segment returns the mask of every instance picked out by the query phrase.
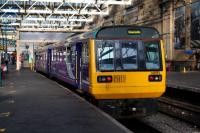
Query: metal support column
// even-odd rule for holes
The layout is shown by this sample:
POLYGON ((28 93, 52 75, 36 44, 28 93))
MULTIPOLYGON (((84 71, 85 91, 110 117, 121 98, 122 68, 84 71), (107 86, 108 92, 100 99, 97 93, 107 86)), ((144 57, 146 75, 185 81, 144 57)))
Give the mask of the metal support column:
POLYGON ((174 48, 174 9, 173 11, 174 7, 173 1, 171 1, 170 4, 170 54, 169 59, 172 60, 173 60, 174 48))
POLYGON ((21 66, 20 57, 20 46, 19 42, 20 44, 19 39, 19 31, 17 31, 16 38, 16 47, 17 59, 16 66, 16 70, 20 70, 21 66))
POLYGON ((186 27, 185 25, 186 29, 185 27, 186 39, 185 37, 186 41, 185 39, 186 45, 185 49, 187 50, 190 50, 191 48, 191 41, 190 43, 191 37, 191 5, 190 7, 191 0, 186 0, 185 2, 186 6, 185 13, 185 23, 186 27))

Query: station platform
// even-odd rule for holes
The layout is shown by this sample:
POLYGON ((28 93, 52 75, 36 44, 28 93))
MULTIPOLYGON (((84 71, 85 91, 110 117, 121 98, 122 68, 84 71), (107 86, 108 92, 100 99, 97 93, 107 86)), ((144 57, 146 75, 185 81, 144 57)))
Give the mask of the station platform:
POLYGON ((28 70, 16 71, 15 72, 14 67, 10 71, 3 84, 3 87, 0 88, 0 133, 4 132, 7 133, 117 133, 132 132, 126 128, 115 120, 97 108, 64 87, 61 86, 57 83, 37 73, 28 70))
POLYGON ((189 71, 184 73, 182 72, 167 72, 167 87, 169 87, 174 88, 181 89, 194 92, 199 93, 200 93, 200 71, 189 71))

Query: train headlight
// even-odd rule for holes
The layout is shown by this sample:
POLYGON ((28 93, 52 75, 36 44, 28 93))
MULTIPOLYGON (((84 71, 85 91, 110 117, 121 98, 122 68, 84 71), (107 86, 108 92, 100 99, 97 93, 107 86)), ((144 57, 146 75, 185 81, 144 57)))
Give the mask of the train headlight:
POLYGON ((151 82, 162 81, 162 75, 149 75, 149 81, 151 82))
POLYGON ((112 82, 112 76, 98 76, 97 78, 97 82, 100 83, 108 83, 112 82))

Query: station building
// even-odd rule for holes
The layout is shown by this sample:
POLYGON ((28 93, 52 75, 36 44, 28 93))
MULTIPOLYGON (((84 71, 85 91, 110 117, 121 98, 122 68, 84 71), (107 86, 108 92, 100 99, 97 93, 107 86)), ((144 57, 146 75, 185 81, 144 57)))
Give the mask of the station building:
POLYGON ((97 16, 94 22, 89 23, 87 27, 94 28, 97 26, 104 25, 118 25, 122 24, 133 25, 140 25, 154 27, 159 31, 164 42, 165 46, 165 55, 167 62, 167 67, 169 71, 198 70, 200 69, 200 61, 199 57, 200 53, 200 0, 172 0, 174 1, 168 0, 133 0, 132 6, 118 6, 112 5, 112 8, 110 8, 110 15, 104 16, 97 16))

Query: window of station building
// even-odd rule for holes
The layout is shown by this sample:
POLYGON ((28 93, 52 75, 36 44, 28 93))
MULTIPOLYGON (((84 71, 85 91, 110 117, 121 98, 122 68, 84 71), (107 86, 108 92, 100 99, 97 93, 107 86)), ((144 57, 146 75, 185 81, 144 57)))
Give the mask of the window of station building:
POLYGON ((88 64, 89 62, 89 48, 87 43, 85 43, 84 45, 83 43, 82 54, 82 60, 83 64, 88 64))

